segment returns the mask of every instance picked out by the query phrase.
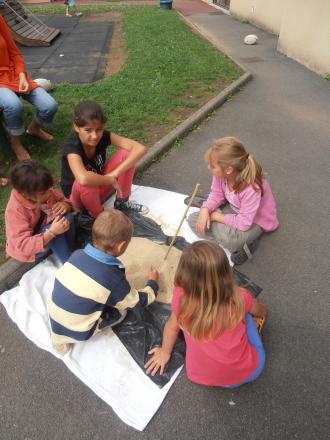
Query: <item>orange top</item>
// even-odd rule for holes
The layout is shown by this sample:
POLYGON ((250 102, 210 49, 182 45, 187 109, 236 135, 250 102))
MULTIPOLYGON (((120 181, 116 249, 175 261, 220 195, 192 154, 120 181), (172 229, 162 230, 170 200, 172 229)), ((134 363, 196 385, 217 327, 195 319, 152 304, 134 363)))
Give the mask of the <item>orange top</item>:
POLYGON ((27 75, 25 68, 25 64, 22 56, 13 39, 5 21, 0 14, 0 88, 7 88, 15 92, 19 92, 19 73, 24 72, 26 75, 30 91, 39 86, 27 75))

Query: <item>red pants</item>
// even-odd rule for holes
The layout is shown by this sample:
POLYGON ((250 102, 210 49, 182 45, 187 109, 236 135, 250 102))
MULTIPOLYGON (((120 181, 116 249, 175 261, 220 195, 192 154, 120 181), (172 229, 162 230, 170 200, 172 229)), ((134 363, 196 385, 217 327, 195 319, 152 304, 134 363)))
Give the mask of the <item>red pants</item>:
MULTIPOLYGON (((86 186, 79 184, 75 179, 72 189, 70 200, 75 207, 80 210, 85 210, 93 217, 97 217, 103 210, 102 201, 113 189, 113 187, 109 185, 99 186, 86 186)), ((122 198, 128 198, 131 192, 132 183, 135 171, 134 166, 121 174, 118 178, 118 182, 122 191, 122 198)), ((127 158, 129 152, 123 149, 121 149, 113 155, 106 163, 104 167, 103 174, 106 175, 112 171, 127 158)))

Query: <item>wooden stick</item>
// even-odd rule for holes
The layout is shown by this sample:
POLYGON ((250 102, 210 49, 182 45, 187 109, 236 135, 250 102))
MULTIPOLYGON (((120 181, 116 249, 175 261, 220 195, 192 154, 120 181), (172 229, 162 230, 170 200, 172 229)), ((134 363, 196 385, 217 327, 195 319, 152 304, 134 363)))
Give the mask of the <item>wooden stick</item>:
POLYGON ((169 253, 174 244, 179 232, 187 213, 198 191, 199 191, 200 183, 197 183, 194 190, 188 205, 184 213, 180 223, 173 237, 166 254, 164 258, 164 262, 168 256, 169 253))

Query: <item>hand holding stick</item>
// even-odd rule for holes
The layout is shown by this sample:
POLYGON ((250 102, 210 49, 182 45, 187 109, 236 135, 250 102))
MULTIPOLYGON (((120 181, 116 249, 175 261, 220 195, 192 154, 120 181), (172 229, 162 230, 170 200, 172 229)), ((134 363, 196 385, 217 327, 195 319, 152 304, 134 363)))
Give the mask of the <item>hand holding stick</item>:
POLYGON ((174 244, 179 232, 183 222, 190 207, 198 191, 199 191, 200 183, 197 183, 194 190, 188 205, 184 213, 180 223, 173 237, 169 247, 166 254, 164 258, 164 262, 169 254, 169 253, 174 244))

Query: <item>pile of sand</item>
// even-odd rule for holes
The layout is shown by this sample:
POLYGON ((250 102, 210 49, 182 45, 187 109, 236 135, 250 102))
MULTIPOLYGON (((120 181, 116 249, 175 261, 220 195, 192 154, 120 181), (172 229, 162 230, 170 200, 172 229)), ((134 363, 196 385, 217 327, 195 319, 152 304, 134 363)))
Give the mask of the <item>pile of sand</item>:
POLYGON ((125 265, 127 278, 131 286, 139 290, 145 287, 148 277, 149 268, 152 264, 158 270, 160 275, 159 280, 159 292, 156 300, 165 303, 170 303, 172 298, 174 276, 182 252, 173 247, 165 261, 163 261, 169 246, 158 244, 150 240, 143 238, 133 237, 125 253, 120 257, 120 261, 125 265))

